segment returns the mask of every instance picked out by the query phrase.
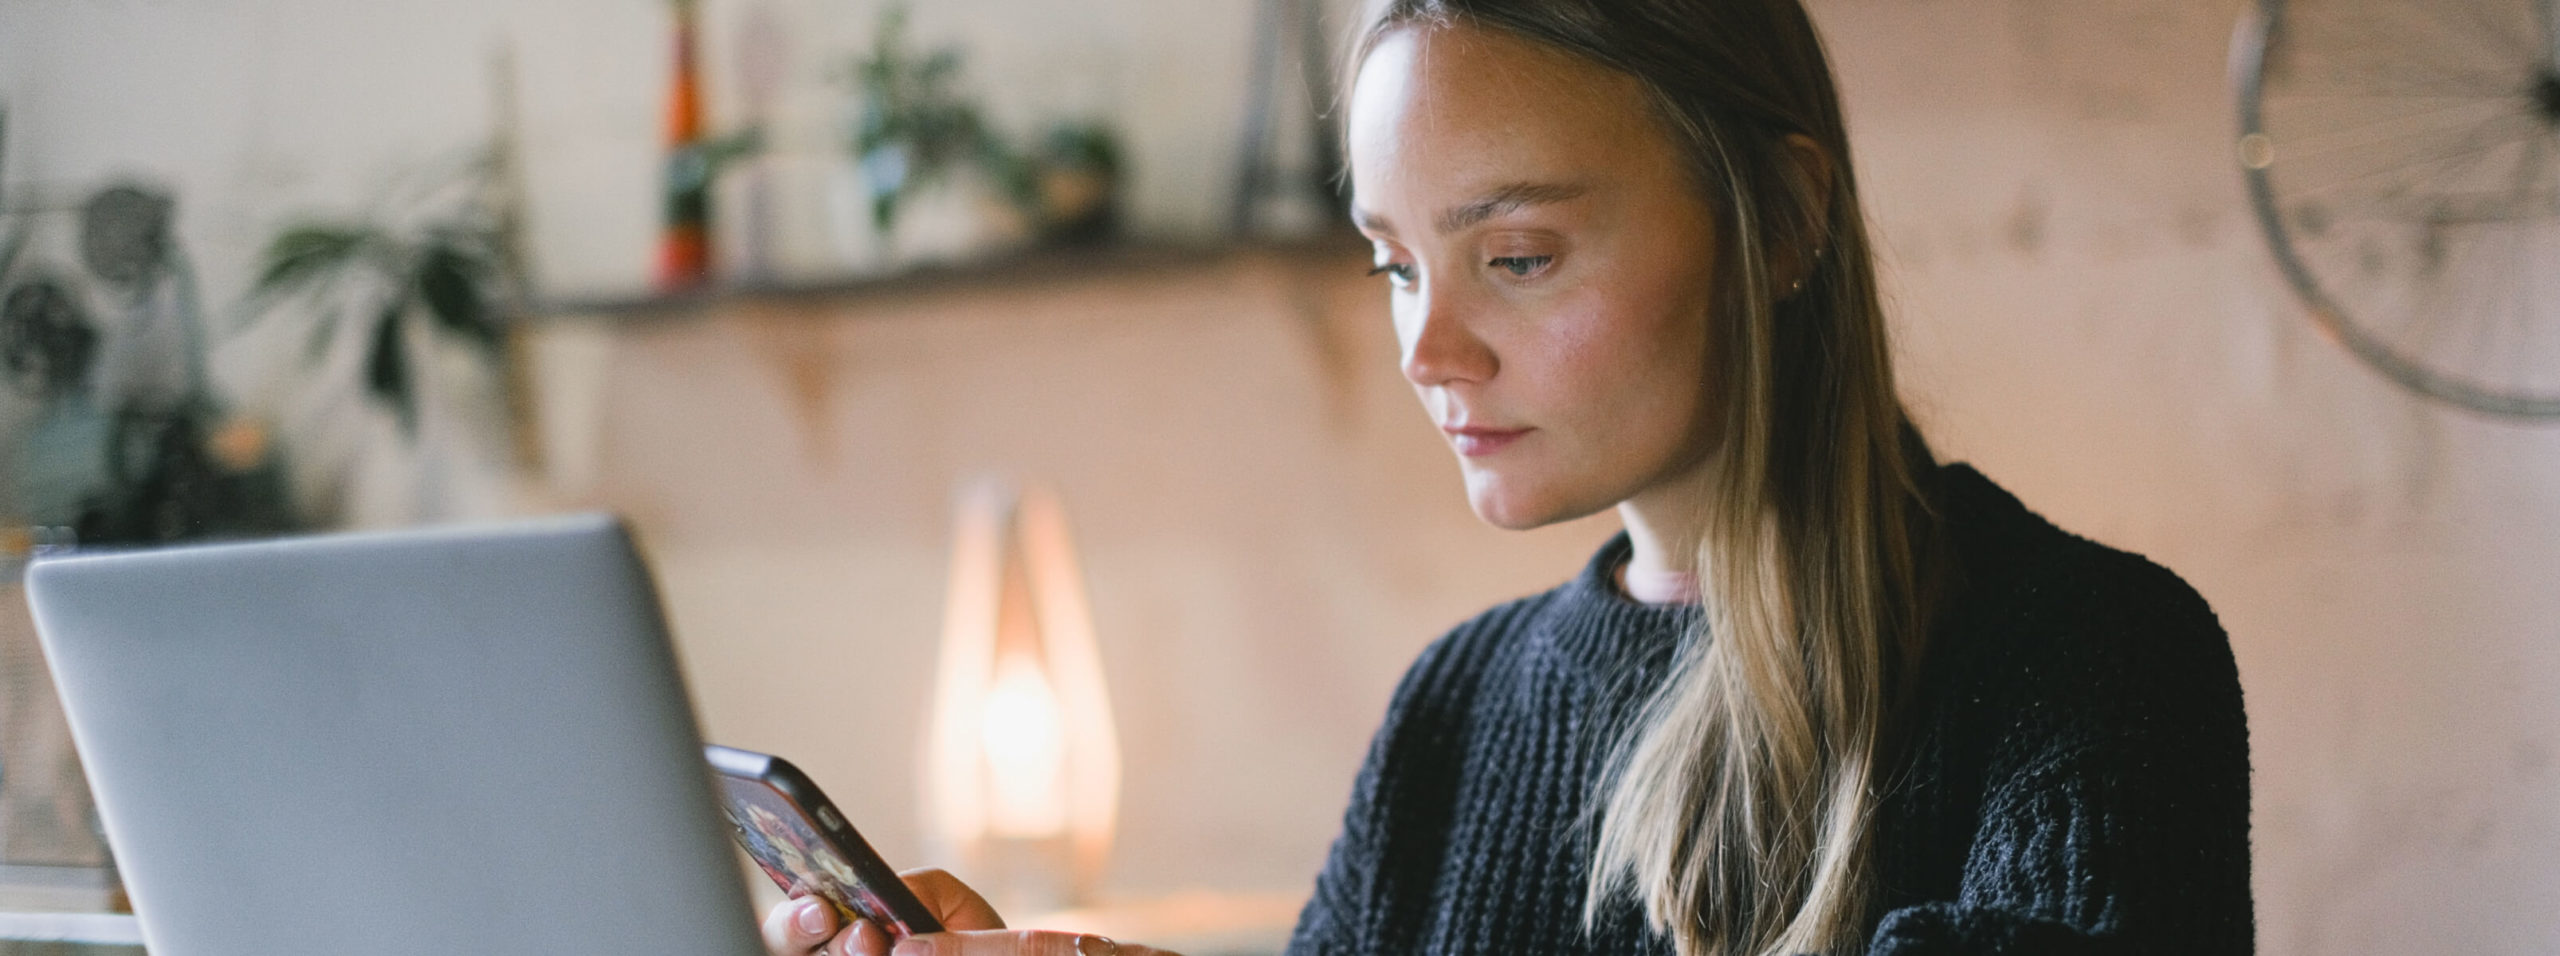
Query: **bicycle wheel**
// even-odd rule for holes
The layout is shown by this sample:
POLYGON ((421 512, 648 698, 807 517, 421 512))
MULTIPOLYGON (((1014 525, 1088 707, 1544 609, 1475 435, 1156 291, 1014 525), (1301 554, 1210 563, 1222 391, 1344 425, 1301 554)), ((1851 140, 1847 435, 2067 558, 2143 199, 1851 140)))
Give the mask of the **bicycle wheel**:
POLYGON ((2560 0, 2262 0, 2242 20, 2232 51, 2240 114, 2239 156, 2255 213, 2278 266, 2325 332, 2362 360, 2410 390, 2483 412, 2526 419, 2560 415, 2560 275, 2560 12, 2560 0))

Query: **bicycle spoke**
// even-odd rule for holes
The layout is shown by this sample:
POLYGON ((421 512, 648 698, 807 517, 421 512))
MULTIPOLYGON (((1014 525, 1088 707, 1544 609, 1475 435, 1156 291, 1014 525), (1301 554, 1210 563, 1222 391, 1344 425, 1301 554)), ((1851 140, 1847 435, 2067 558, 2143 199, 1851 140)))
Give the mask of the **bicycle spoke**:
MULTIPOLYGON (((2547 349, 2548 330, 2544 328, 2542 304, 2553 291, 2544 271, 2529 269, 2518 274, 2521 306, 2517 309, 2517 320, 2524 333, 2519 349, 2535 367, 2515 377, 2536 395, 2553 395, 2550 359, 2557 357, 2547 349)), ((2553 230, 2539 229, 2532 233, 2527 262, 2547 262, 2553 230)))
MULTIPOLYGON (((2351 159, 2379 160, 2383 165, 2362 164, 2361 168, 2395 171, 2425 164, 2430 156, 2454 156, 2488 143, 2484 138, 2484 131, 2497 129, 2516 120, 2512 114, 2502 114, 2457 128, 2405 132, 2353 142, 2345 142, 2300 152, 2288 151, 2279 143, 2275 161, 2284 168, 2322 167, 2313 160, 2341 156, 2351 159), (2376 152, 2391 149, 2390 158, 2382 159, 2376 152), (2458 135, 2460 139, 2450 144, 2445 140, 2458 135)), ((2509 130, 2513 139, 2520 139, 2535 132, 2529 129, 2509 130)))
POLYGON ((2332 100, 2355 101, 2386 100, 2430 101, 2452 100, 2461 101, 2460 105, 2483 104, 2510 99, 2523 94, 2510 90, 2486 96, 2474 93, 2436 92, 2317 91, 2286 90, 2268 92, 2262 97, 2267 103, 2290 102, 2300 100, 2332 100))
POLYGON ((2530 62, 2537 58, 2537 53, 2527 41, 2521 39, 2522 34, 2511 29, 2504 30, 2486 20, 2482 5, 2468 2, 2450 2, 2460 20, 2473 28, 2475 36, 2500 49, 2517 59, 2530 62))
POLYGON ((2515 236, 2509 243, 2510 253, 2504 280, 2500 284, 2505 295, 2505 306, 2496 318, 2500 331, 2498 338, 2507 363, 2506 373, 2492 380, 2491 384, 2523 388, 2531 386, 2523 360, 2528 350, 2518 341, 2527 330, 2522 318, 2528 314, 2528 301, 2523 289, 2527 258, 2525 254, 2527 246, 2522 236, 2515 236))
POLYGON ((2517 206, 2526 204, 2547 165, 2546 154, 2551 138, 2547 135, 2529 138, 2524 155, 2518 161, 2510 195, 2517 206))
POLYGON ((2243 150, 2269 239, 2287 265, 2286 276, 2357 357, 2412 390, 2498 414, 2560 417, 2560 351, 2560 331, 2539 327, 2560 313, 2544 300, 2560 295, 2560 134, 2545 113, 2541 85, 2560 60, 2560 0, 2292 0, 2275 8, 2258 54, 2259 72, 2242 86, 2252 140, 2243 150))
POLYGON ((2451 146, 2394 159, 2389 164, 2359 172, 2345 179, 2311 185, 2293 184, 2289 190, 2305 194, 2317 193, 2370 180, 2378 177, 2407 172, 2436 164, 2470 159, 2495 150, 2512 146, 2531 136, 2538 135, 2538 130, 2514 131, 2504 139, 2486 140, 2476 130, 2460 143, 2451 146))
MULTIPOLYGON (((2285 135, 2284 139, 2292 144, 2281 157, 2318 156, 2320 152, 2301 152, 2302 145, 2369 133, 2382 128, 2411 121, 2450 119, 2449 114, 2468 109, 2475 110, 2483 106, 2502 105, 2474 101, 2461 104, 2408 112, 2346 126, 2332 127, 2285 135)), ((2366 141, 2355 141, 2336 148, 2351 148, 2366 141)))
POLYGON ((2537 54, 2546 71, 2560 71, 2560 3, 2553 0, 2532 0, 2542 43, 2537 54))
POLYGON ((2455 286, 2456 290, 2472 293, 2460 296, 2465 306, 2460 317, 2470 331, 2466 360, 2460 367, 2474 373, 2483 368, 2496 340, 2496 324, 2492 319, 2488 305, 2491 300, 2487 295, 2478 294, 2494 283, 2495 273, 2492 264, 2503 260, 2485 253, 2464 257, 2478 277, 2455 286))
POLYGON ((2308 21, 2336 31, 2324 46, 2344 51, 2373 50, 2406 56, 2425 51, 2417 44, 2426 41, 2445 55, 2458 59, 2473 58, 2480 52, 2478 46, 2460 43, 2463 33, 2515 58, 2535 60, 2535 53, 2511 32, 2501 31, 2482 17, 2481 0, 2437 0, 2453 7, 2461 29, 2433 29, 2444 25, 2443 10, 2431 4, 2386 0, 2377 7, 2370 5, 2358 8, 2369 16, 2316 14, 2308 21))
POLYGON ((2405 173, 2413 168, 2448 162, 2461 164, 2457 169, 2467 168, 2487 156, 2518 145, 2520 138, 2489 144, 2474 149, 2431 156, 2409 164, 2364 171, 2304 186, 2299 180, 2280 180, 2282 193, 2304 200, 2326 197, 2320 205, 2335 210, 2378 199, 2386 200, 2409 195, 2416 188, 2406 184, 2376 192, 2360 192, 2356 189, 2405 173))

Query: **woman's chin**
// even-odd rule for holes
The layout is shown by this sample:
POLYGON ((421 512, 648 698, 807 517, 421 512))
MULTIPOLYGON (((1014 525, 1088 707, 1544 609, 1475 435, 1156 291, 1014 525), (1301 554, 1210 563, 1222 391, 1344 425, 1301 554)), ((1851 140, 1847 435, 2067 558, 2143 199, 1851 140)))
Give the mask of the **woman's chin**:
POLYGON ((1467 481, 1470 506, 1479 519, 1494 527, 1517 531, 1530 530, 1573 517, 1551 496, 1509 486, 1493 476, 1479 473, 1470 473, 1467 481))
POLYGON ((1532 530, 1550 522, 1525 519, 1505 513, 1489 513, 1481 508, 1476 511, 1479 518, 1491 526, 1505 530, 1516 531, 1532 530))

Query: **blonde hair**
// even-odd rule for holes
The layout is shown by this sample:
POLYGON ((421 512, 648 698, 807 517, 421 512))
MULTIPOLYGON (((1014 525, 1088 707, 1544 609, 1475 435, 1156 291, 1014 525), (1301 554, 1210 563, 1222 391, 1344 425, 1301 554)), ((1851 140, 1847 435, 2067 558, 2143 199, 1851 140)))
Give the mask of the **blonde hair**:
POLYGON ((1935 464, 1901 405, 1837 97, 1818 35, 1797 0, 1373 0, 1342 74, 1351 77, 1381 36, 1401 27, 1472 27, 1506 32, 1581 56, 1639 79, 1667 133, 1689 153, 1700 190, 1720 216, 1711 370, 1723 398, 1717 459, 1702 495, 1704 532, 1696 544, 1703 611, 1670 672, 1612 751, 1611 774, 1598 800, 1585 926, 1616 898, 1632 897, 1682 956, 1744 956, 1861 950, 1876 900, 1875 818, 1890 786, 1896 711, 1924 651, 1931 615, 1934 526, 1921 485, 1935 464), (1783 261, 1804 277, 1800 290, 1779 290, 1771 272, 1783 261), (1810 162, 1789 147, 1790 135, 1806 136, 1825 156, 1810 162))

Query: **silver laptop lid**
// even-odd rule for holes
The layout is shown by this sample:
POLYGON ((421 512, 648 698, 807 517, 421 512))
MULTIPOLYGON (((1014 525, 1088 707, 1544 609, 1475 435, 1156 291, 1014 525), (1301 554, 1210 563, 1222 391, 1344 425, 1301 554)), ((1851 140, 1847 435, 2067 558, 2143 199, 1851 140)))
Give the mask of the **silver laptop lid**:
POLYGON ((154 956, 668 953, 750 956, 761 951, 738 864, 720 822, 693 719, 649 579, 622 527, 605 516, 502 526, 351 535, 46 560, 28 570, 29 600, 113 850, 154 956))

